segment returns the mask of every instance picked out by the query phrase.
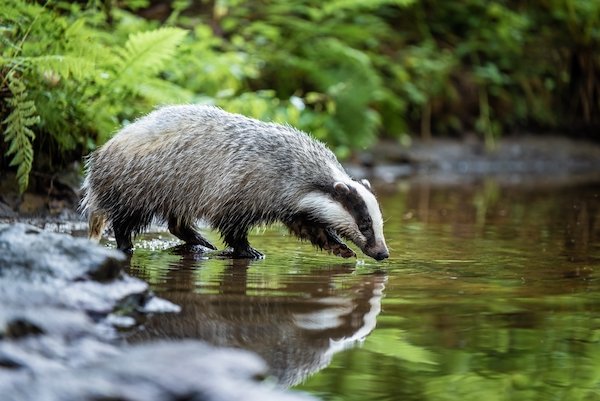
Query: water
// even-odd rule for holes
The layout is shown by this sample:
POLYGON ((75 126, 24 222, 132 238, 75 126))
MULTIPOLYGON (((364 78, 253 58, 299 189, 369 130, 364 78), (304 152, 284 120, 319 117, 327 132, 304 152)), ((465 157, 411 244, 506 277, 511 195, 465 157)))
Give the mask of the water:
MULTIPOLYGON (((153 338, 199 338, 212 343, 254 350, 267 360, 279 382, 327 400, 555 400, 584 401, 600 400, 600 184, 558 184, 536 181, 515 184, 489 178, 467 183, 402 182, 379 189, 391 258, 382 264, 365 257, 347 260, 332 257, 288 236, 283 228, 276 227, 251 234, 250 243, 267 255, 265 260, 248 262, 182 255, 163 249, 178 243, 167 234, 150 234, 140 241, 131 262, 130 273, 148 281, 157 294, 183 306, 180 315, 156 315, 145 322, 143 328, 129 336, 132 343, 153 338)), ((219 243, 216 233, 209 233, 210 240, 219 243)))

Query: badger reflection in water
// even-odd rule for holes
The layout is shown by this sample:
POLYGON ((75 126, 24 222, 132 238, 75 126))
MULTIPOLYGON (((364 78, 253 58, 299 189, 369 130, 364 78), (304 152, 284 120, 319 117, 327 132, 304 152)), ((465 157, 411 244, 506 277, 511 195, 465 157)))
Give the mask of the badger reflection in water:
POLYGON ((171 269, 166 280, 171 280, 179 291, 159 292, 159 295, 181 306, 181 313, 157 315, 145 322, 144 327, 130 336, 129 342, 138 342, 156 338, 171 339, 193 338, 203 340, 218 346, 242 348, 255 352, 264 358, 269 365, 272 373, 282 385, 293 386, 329 364, 333 355, 339 351, 361 343, 376 326, 376 318, 380 311, 382 294, 387 276, 381 272, 364 275, 347 275, 355 270, 351 267, 342 265, 318 270, 306 275, 282 276, 283 288, 277 288, 277 295, 248 295, 253 289, 247 287, 247 266, 240 266, 241 261, 232 261, 230 267, 223 273, 218 294, 200 294, 195 291, 193 274, 193 269, 171 269), (182 283, 189 283, 190 288, 182 288, 182 283))

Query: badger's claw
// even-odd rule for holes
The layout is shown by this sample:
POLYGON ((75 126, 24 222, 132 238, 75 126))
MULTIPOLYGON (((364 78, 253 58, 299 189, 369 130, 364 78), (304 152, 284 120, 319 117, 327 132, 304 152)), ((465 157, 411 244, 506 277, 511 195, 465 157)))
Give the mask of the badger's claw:
POLYGON ((356 253, 345 244, 343 243, 333 243, 335 244, 330 244, 331 246, 329 250, 335 255, 338 256, 345 258, 356 257, 356 253))
POLYGON ((176 218, 170 218, 168 222, 168 228, 171 233, 175 236, 183 241, 188 245, 193 246, 198 245, 212 250, 216 250, 217 248, 202 236, 194 226, 184 225, 180 224, 176 218))
POLYGON ((345 258, 354 257, 356 256, 355 252, 351 249, 343 242, 341 240, 335 231, 331 229, 325 229, 324 233, 326 240, 323 244, 323 249, 331 251, 334 255, 339 256, 345 258))

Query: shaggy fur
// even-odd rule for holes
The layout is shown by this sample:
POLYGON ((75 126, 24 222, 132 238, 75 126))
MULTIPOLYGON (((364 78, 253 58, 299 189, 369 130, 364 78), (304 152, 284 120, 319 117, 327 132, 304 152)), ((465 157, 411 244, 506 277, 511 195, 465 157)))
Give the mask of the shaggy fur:
POLYGON ((379 260, 388 256, 383 233, 383 223, 377 202, 369 186, 351 179, 329 149, 306 134, 291 127, 255 120, 210 106, 183 105, 162 107, 124 128, 88 159, 82 208, 90 220, 90 237, 99 238, 106 220, 111 221, 119 249, 132 250, 131 235, 142 232, 156 218, 168 223, 171 233, 188 243, 201 245, 215 249, 195 228, 196 221, 202 219, 219 230, 233 257, 262 257, 248 244, 247 233, 255 225, 280 221, 287 225, 292 233, 340 256, 355 256, 354 252, 340 241, 339 235, 354 242, 368 255, 379 260))

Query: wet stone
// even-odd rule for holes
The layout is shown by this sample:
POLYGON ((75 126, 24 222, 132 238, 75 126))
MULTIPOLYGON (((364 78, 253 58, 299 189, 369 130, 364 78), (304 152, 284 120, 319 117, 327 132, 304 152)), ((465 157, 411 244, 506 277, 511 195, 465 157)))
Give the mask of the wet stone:
POLYGON ((23 224, 2 224, 0 228, 0 257, 1 275, 5 277, 21 278, 28 280, 43 279, 50 277, 72 280, 81 279, 86 277, 115 278, 120 271, 119 263, 125 261, 125 256, 117 251, 98 246, 92 247, 90 241, 82 238, 77 238, 44 231, 36 227, 23 224))
MULTIPOLYGON (((4 304, 23 305, 26 309, 36 305, 53 306, 82 310, 96 314, 105 315, 124 304, 129 304, 132 299, 137 299, 139 308, 143 310, 144 302, 149 300, 147 283, 123 274, 122 269, 127 257, 118 251, 99 246, 85 239, 62 234, 47 232, 33 226, 22 224, 0 225, 0 296, 4 304)), ((131 309, 131 305, 125 305, 127 309, 131 309)))
POLYGON ((0 308, 0 338, 5 339, 16 339, 25 337, 31 335, 43 334, 60 336, 66 338, 73 338, 85 336, 104 337, 108 337, 107 333, 100 335, 96 322, 86 314, 76 310, 70 310, 62 308, 45 306, 38 305, 34 307, 26 307, 10 302, 12 303, 4 303, 0 308))
POLYGON ((209 401, 213 400, 282 401, 307 401, 315 399, 303 394, 285 392, 278 388, 265 386, 260 381, 268 369, 261 359, 247 351, 215 348, 200 342, 191 340, 179 342, 159 342, 120 349, 117 355, 107 356, 94 363, 74 369, 49 368, 34 381, 21 375, 8 383, 0 380, 0 390, 4 401, 43 400, 51 401, 90 400, 138 400, 151 401, 188 400, 209 401))
POLYGON ((309 396, 268 386, 261 381, 267 375, 267 364, 256 355, 246 351, 213 347, 200 341, 154 342, 136 346, 125 346, 117 330, 136 324, 132 315, 143 313, 179 313, 180 307, 149 292, 147 283, 123 273, 122 266, 128 260, 121 252, 103 247, 81 238, 74 238, 65 234, 52 233, 24 224, 0 225, 0 392, 2 401, 137 400, 151 401, 188 400, 314 400, 309 396))

